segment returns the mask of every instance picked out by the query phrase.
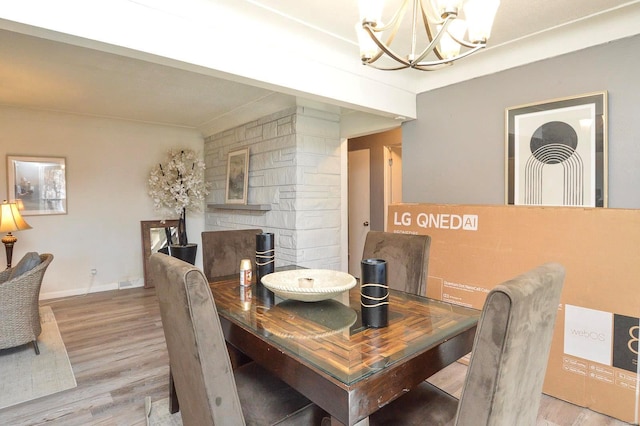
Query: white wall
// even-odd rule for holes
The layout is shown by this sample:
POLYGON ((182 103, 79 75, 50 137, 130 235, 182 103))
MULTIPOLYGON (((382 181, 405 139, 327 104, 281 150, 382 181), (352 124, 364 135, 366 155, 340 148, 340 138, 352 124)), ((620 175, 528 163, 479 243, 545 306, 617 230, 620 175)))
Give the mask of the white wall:
MULTIPOLYGON (((361 65, 351 23, 346 29, 352 41, 330 35, 293 20, 282 20, 282 16, 267 11, 248 2, 187 0, 177 1, 161 1, 95 0, 88 2, 65 0, 50 2, 39 0, 4 1, 0 13, 0 26, 37 36, 158 62, 219 77, 321 102, 331 100, 331 104, 352 107, 359 104, 362 111, 379 111, 388 117, 402 116, 415 117, 415 95, 412 78, 407 73, 386 73, 380 81, 378 71, 361 65), (248 48, 251 60, 247 60, 248 48), (114 31, 113 22, 119 30, 114 31)), ((257 100, 256 106, 269 107, 257 100)))
POLYGON ((205 159, 207 166, 206 180, 212 183, 212 191, 208 198, 209 203, 224 204, 227 157, 229 151, 250 147, 248 204, 268 205, 270 211, 209 209, 206 216, 206 230, 261 228, 265 232, 274 232, 275 238, 277 267, 284 264, 295 264, 308 267, 344 270, 346 260, 342 248, 342 234, 347 228, 343 225, 341 195, 344 156, 339 136, 340 124, 339 115, 306 107, 297 106, 206 138, 205 159))
MULTIPOLYGON (((14 248, 13 263, 17 263, 26 251, 49 252, 54 254, 54 260, 45 275, 40 298, 58 297, 117 288, 119 283, 126 281, 135 286, 143 285, 140 220, 163 219, 162 215, 154 210, 146 185, 149 172, 154 164, 165 161, 168 148, 191 148, 202 153, 204 145, 203 137, 195 130, 149 124, 47 112, 0 107, 0 154, 10 155, 57 156, 66 158, 67 178, 68 215, 27 216, 26 220, 34 229, 14 233, 18 240, 14 248), (90 273, 91 268, 97 269, 97 275, 93 278, 90 273)), ((204 228, 204 214, 192 213, 186 217, 190 242, 200 243, 200 234, 204 228)), ((7 198, 6 159, 0 162, 0 197, 7 198)), ((201 266, 201 250, 195 264, 201 266)), ((5 254, 0 254, 3 263, 5 254)))

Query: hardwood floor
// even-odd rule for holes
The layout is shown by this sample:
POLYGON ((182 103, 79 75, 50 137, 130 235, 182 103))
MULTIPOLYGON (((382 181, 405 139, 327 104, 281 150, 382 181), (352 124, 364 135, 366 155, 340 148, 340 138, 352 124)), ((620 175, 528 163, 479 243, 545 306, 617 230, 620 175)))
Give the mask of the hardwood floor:
POLYGON ((168 359, 155 289, 135 289, 97 293, 60 300, 44 301, 40 304, 51 306, 67 349, 78 386, 74 389, 49 396, 0 411, 0 425, 35 425, 44 423, 54 425, 145 425, 144 400, 149 395, 154 401, 168 396, 168 359))
MULTIPOLYGON (((145 425, 144 400, 149 395, 154 401, 168 397, 168 359, 159 311, 154 289, 132 289, 99 293, 59 300, 44 301, 40 304, 51 306, 67 349, 78 385, 76 388, 6 409, 0 411, 0 425, 125 425, 145 425)), ((544 395, 537 424, 541 426, 591 426, 600 425, 616 426, 628 424, 545 395, 544 395)), ((455 395, 459 395, 466 371, 466 365, 455 363, 429 380, 455 395)))

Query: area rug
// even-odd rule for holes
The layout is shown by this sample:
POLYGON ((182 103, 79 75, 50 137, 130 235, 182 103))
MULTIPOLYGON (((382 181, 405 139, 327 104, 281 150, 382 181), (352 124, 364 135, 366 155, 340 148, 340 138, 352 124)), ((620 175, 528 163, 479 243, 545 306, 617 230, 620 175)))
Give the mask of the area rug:
POLYGON ((54 314, 49 306, 40 307, 42 331, 37 340, 41 355, 36 355, 33 346, 29 344, 14 348, 0 350, 0 409, 8 407, 58 392, 76 387, 77 385, 65 346, 62 340, 54 314))
POLYGON ((169 412, 169 398, 165 398, 161 400, 152 402, 150 397, 147 397, 145 401, 145 411, 147 415, 147 426, 182 426, 182 419, 179 413, 171 414, 169 412))

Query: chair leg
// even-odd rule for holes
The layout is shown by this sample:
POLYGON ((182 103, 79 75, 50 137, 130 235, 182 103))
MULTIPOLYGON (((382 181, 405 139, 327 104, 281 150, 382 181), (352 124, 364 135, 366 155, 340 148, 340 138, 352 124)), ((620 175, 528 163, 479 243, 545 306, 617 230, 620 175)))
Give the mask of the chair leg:
POLYGON ((40 353, 39 346, 38 348, 37 340, 34 340, 33 343, 33 345, 36 355, 39 355, 40 353))
POLYGON ((169 413, 173 414, 179 411, 180 407, 179 406, 179 402, 172 373, 170 368, 169 375, 169 413))

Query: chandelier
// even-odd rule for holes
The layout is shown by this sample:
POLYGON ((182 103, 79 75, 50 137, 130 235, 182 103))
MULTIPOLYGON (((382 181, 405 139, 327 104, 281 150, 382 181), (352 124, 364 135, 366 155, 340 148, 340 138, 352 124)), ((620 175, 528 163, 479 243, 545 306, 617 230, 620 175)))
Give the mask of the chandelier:
POLYGON ((404 0, 387 25, 381 20, 383 0, 359 0, 359 5, 361 22, 356 24, 362 63, 383 70, 397 70, 412 68, 424 71, 436 70, 451 64, 455 61, 470 55, 485 47, 490 35, 492 25, 500 0, 404 0), (402 55, 392 49, 391 45, 398 32, 410 4, 412 6, 411 41, 409 53, 402 55), (427 37, 418 44, 418 28, 421 24, 424 28, 427 37), (395 61, 388 65, 375 63, 385 55, 395 61))

